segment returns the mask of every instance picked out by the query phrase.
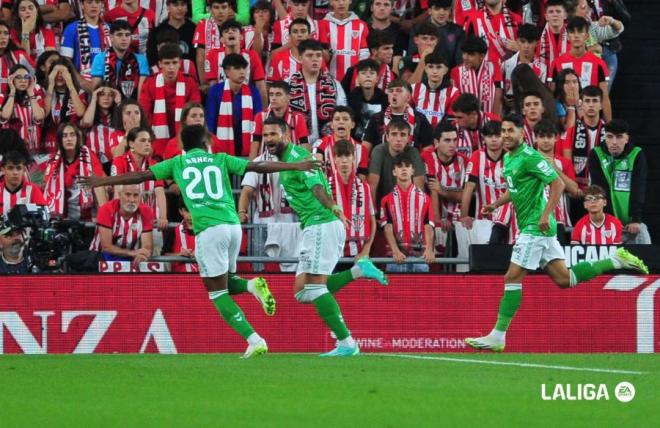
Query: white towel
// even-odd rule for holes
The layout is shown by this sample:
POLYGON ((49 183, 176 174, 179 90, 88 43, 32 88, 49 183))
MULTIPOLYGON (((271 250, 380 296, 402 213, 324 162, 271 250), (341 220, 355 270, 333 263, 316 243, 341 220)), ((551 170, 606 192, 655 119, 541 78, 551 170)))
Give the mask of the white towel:
MULTIPOLYGON (((267 237, 264 250, 269 257, 293 257, 298 258, 300 253, 300 248, 302 241, 302 230, 299 221, 295 223, 269 223, 267 227, 267 237)), ((295 272, 297 268, 297 263, 281 263, 280 268, 282 272, 295 272)))

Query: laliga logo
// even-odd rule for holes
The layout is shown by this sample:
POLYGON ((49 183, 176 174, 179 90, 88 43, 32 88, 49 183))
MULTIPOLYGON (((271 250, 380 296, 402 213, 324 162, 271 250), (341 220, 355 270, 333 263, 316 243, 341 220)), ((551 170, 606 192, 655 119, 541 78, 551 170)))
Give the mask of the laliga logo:
MULTIPOLYGON (((655 293, 660 287, 660 279, 653 282, 642 290, 639 294, 637 300, 637 353, 654 353, 654 297, 655 293)), ((647 280, 643 277, 624 275, 618 275, 608 281, 608 283, 603 288, 607 290, 624 291, 631 291, 644 284, 647 280)))
MULTIPOLYGON (((574 385, 570 384, 557 384, 552 388, 552 393, 546 388, 546 384, 541 384, 541 398, 545 401, 584 401, 604 400, 607 401, 610 399, 608 390, 606 384, 578 384, 574 385)), ((614 396, 619 402, 627 403, 633 400, 635 396, 635 387, 629 382, 624 381, 617 384, 614 389, 614 396)))

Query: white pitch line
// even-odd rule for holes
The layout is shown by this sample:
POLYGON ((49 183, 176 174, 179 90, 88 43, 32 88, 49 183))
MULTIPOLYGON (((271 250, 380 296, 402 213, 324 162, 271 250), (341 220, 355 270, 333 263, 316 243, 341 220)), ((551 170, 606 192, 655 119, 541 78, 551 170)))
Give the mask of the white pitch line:
POLYGON ((443 361, 467 363, 493 365, 511 366, 531 368, 537 368, 561 370, 572 371, 580 371, 604 373, 640 375, 646 374, 644 372, 636 371, 613 369, 590 368, 555 365, 536 364, 530 363, 512 362, 457 358, 447 357, 420 356, 416 355, 396 354, 371 353, 365 353, 361 355, 379 356, 384 357, 411 359, 428 360, 443 361))

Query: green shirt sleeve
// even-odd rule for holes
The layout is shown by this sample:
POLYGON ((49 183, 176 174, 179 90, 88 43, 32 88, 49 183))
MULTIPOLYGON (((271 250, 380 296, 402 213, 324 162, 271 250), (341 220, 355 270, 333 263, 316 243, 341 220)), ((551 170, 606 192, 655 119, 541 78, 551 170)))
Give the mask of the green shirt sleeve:
POLYGON ((173 163, 176 157, 158 163, 150 167, 151 172, 153 173, 156 180, 173 179, 173 163))
POLYGON ((224 156, 224 164, 228 172, 235 175, 244 175, 249 162, 248 160, 235 157, 234 156, 221 154, 220 156, 216 155, 216 163, 222 164, 222 156, 224 156))
POLYGON ((546 159, 539 154, 534 155, 529 157, 527 161, 527 171, 532 175, 540 180, 545 184, 549 184, 557 178, 558 178, 558 175, 554 169, 546 159))
POLYGON ((200 20, 209 18, 210 14, 207 10, 207 4, 206 0, 192 0, 192 20, 196 25, 200 20))

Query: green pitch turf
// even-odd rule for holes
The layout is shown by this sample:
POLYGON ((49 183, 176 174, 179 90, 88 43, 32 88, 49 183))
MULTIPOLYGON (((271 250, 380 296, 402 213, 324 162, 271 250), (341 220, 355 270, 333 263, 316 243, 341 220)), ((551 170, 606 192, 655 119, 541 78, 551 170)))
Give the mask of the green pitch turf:
POLYGON ((333 427, 520 426, 539 426, 555 428, 569 426, 660 427, 660 357, 656 355, 611 354, 587 355, 477 354, 423 354, 424 357, 573 367, 579 370, 509 365, 490 365, 486 363, 369 355, 343 359, 323 359, 307 354, 272 354, 250 360, 240 360, 237 355, 122 355, 0 356, 0 427, 26 426, 31 427, 146 427, 150 426, 197 427, 333 427), (552 392, 556 383, 607 384, 610 401, 542 401, 541 386, 544 382, 552 392), (636 396, 631 403, 621 403, 613 395, 614 386, 621 381, 629 381, 636 387, 636 396), (584 368, 643 372, 639 375, 583 371, 584 368))

